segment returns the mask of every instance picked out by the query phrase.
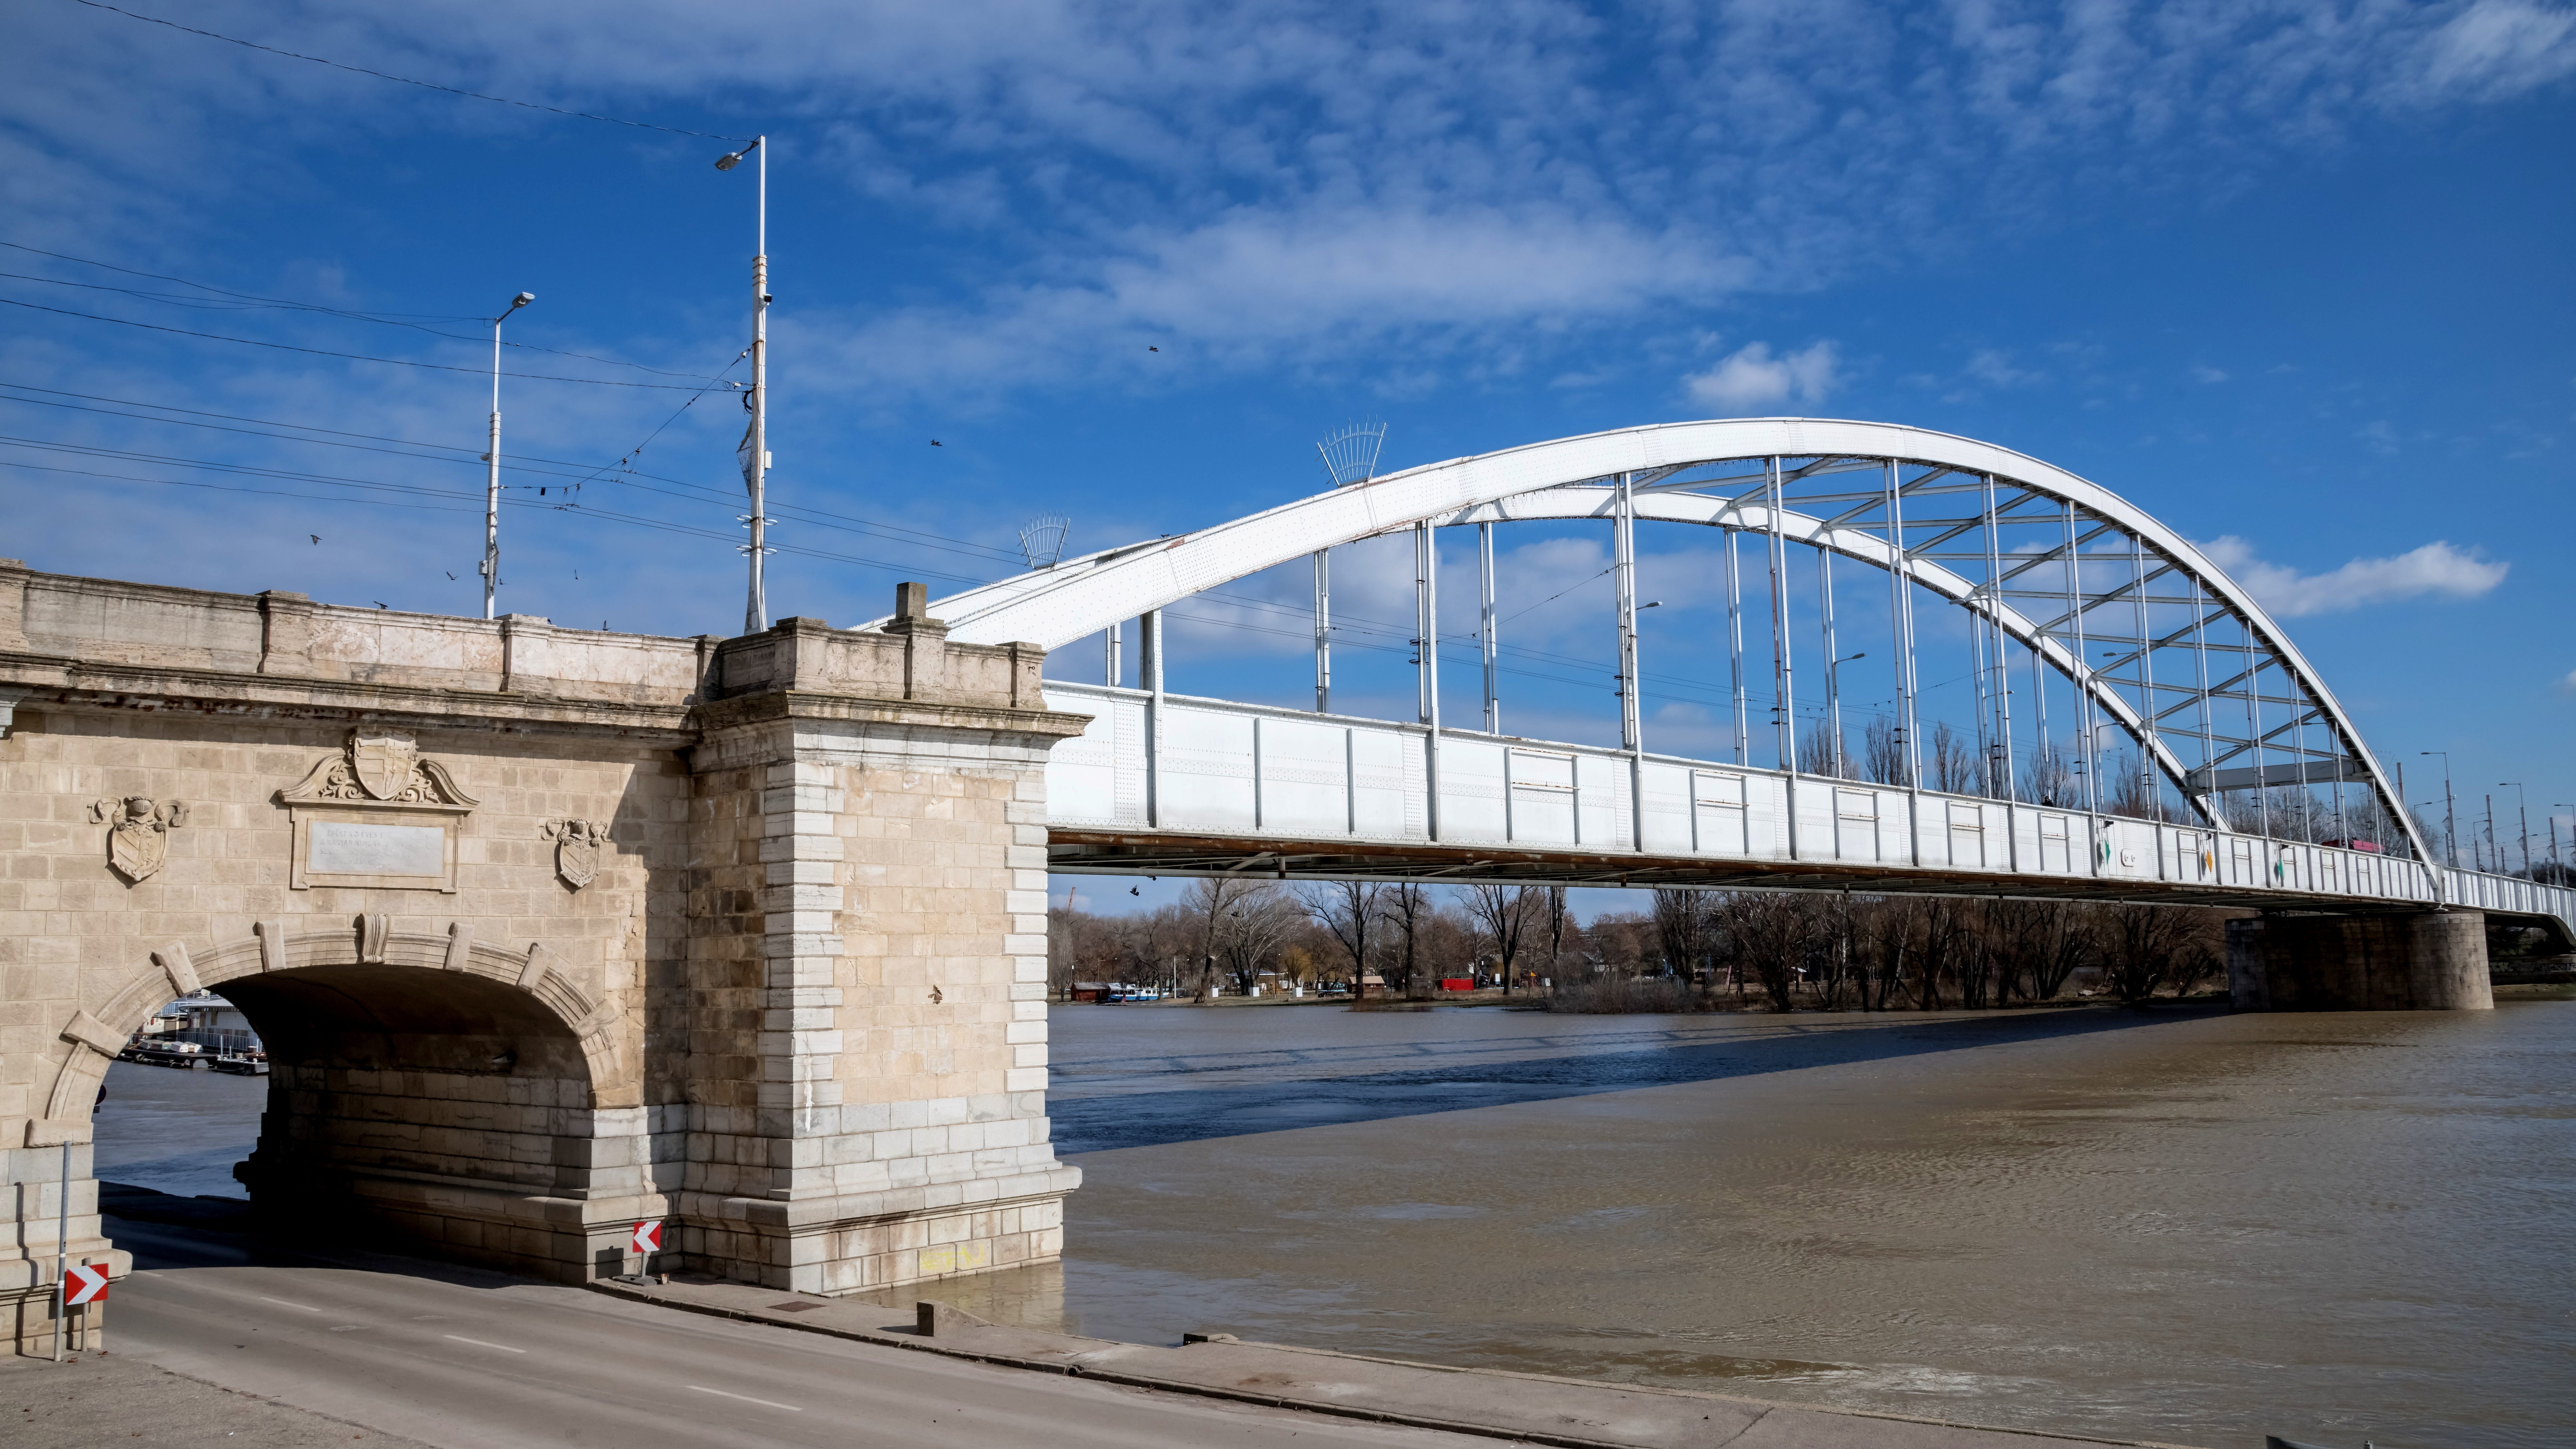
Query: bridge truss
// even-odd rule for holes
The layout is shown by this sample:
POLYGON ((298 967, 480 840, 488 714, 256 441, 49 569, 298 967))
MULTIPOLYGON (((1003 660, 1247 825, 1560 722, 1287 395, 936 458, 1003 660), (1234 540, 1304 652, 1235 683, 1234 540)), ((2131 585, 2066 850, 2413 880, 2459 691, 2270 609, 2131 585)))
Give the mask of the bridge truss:
POLYGON ((2251 595, 2189 541, 2125 499, 2053 465, 1979 441, 1889 424, 1801 419, 1749 419, 1654 425, 1530 445, 1369 478, 1197 532, 1103 551, 942 599, 932 607, 961 641, 1063 644, 1137 620, 1144 643, 1139 689, 1050 684, 1051 702, 1101 714, 1092 736, 1059 748, 1058 868, 1271 869, 1294 873, 1439 873, 1458 847, 1485 847, 1485 876, 1505 868, 1491 846, 1519 847, 1526 867, 1573 846, 1587 873, 1645 884, 1644 857, 1706 865, 1701 812, 1710 792, 1735 799, 1743 819, 1720 830, 1746 864, 1770 871, 1842 857, 1843 811, 1870 803, 1874 889, 1967 869, 2029 877, 2140 873, 2141 880, 2269 890, 2291 881, 2394 901, 2443 899, 2442 876, 2395 787, 2325 683, 2251 595), (1613 752, 1519 740, 1504 733, 1497 670, 1493 529, 1513 522, 1603 520, 1614 540, 1622 746, 1613 752), (1650 753, 1640 703, 1634 572, 1638 521, 1706 526, 1723 536, 1732 749, 1718 762, 1650 753), (1308 556, 1314 560, 1317 709, 1312 713, 1169 697, 1162 688, 1161 612, 1210 588, 1308 556), (1419 718, 1408 727, 1330 713, 1329 550, 1394 534, 1414 540, 1419 718), (1839 695, 1832 570, 1842 560, 1883 572, 1895 698, 1887 725, 1865 750, 1850 749, 1839 695), (1476 530, 1484 707, 1479 730, 1440 721, 1439 620, 1435 530, 1476 530), (1964 611, 1975 696, 1973 747, 1953 749, 1921 723, 1915 608, 1926 597, 1964 611), (1793 638, 1791 550, 1815 551, 1822 635, 1793 638), (1576 797, 1563 828, 1524 829, 1514 802, 1556 781, 1576 797), (1399 794, 1366 809, 1365 751, 1399 794), (2295 822, 2267 817, 2319 786, 2328 803, 2295 822), (1977 813, 1975 863, 1952 848, 1964 807, 1977 813), (1340 784, 1324 781, 1332 731, 1341 733, 1340 784), (1264 778, 1263 731, 1274 758, 1300 779, 1264 778), (1324 793, 1283 814, 1277 803, 1309 784, 1324 793), (2127 742, 2122 765, 2102 745, 2106 731, 2127 742), (1768 646, 1747 656, 1747 620, 1768 646))

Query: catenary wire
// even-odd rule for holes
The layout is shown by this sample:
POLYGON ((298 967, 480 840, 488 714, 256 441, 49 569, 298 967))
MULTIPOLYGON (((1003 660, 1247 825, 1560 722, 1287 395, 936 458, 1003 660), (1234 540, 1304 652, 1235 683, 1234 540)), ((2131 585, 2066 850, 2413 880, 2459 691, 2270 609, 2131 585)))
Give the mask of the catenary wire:
MULTIPOLYGON (((52 307, 1 297, 0 304, 154 331, 293 352, 489 377, 491 369, 459 366, 373 356, 220 335, 52 307)), ((692 391, 689 385, 581 378, 505 371, 504 377, 644 389, 692 391)))
POLYGON ((494 96, 289 51, 106 4, 99 0, 76 0, 80 4, 130 18, 288 58, 473 99, 636 128, 740 144, 753 138, 720 135, 584 112, 506 97, 494 96))
MULTIPOLYGON (((371 313, 243 293, 184 278, 147 272, 1 240, 0 246, 119 273, 193 287, 245 305, 221 310, 251 310, 255 307, 280 308, 416 330, 437 337, 480 344, 483 337, 442 332, 411 319, 488 322, 487 318, 464 314, 371 313)), ((216 308, 222 304, 210 299, 25 274, 0 272, 0 277, 121 294, 180 305, 216 308)), ((701 379, 703 375, 670 371, 621 359, 556 349, 505 339, 501 345, 512 350, 545 353, 637 369, 665 376, 701 379)))

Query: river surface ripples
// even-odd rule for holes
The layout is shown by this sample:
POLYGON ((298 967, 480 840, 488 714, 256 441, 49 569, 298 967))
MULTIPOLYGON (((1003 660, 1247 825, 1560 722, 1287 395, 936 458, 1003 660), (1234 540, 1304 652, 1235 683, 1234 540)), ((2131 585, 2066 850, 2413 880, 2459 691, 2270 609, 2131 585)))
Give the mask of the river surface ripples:
MULTIPOLYGON (((1068 1201, 1064 1264, 941 1284, 942 1295, 989 1316, 1144 1342, 1197 1330, 1447 1363, 1704 1389, 2018 1428, 2253 1449, 2264 1435, 2383 1449, 2519 1449, 2576 1442, 2576 1001, 2515 1001, 2489 1013, 2230 1016, 2213 1011, 1562 1018, 1489 1009, 1056 1007, 1053 1017, 1055 1135, 1087 1180, 1068 1201)), ((262 1084, 119 1064, 100 1121, 100 1176, 176 1191, 238 1191, 213 1170, 249 1148, 262 1084)))

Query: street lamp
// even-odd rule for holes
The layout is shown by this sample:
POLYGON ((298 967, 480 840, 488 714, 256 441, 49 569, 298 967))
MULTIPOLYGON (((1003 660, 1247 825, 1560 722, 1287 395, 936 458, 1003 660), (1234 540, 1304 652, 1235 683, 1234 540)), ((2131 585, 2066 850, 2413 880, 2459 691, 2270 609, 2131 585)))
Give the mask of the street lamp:
POLYGON ((766 250, 766 156, 763 135, 741 149, 719 158, 714 164, 719 171, 730 171, 751 153, 759 152, 754 270, 754 337, 752 345, 752 387, 745 406, 751 415, 742 447, 744 475, 751 509, 744 520, 749 530, 749 576, 744 633, 761 633, 768 628, 764 578, 765 534, 765 475, 771 462, 766 438, 766 313, 772 300, 768 284, 766 250))
POLYGON ((2459 870, 2456 847, 2455 808, 2447 751, 2427 751, 2418 752, 2425 757, 2439 756, 2444 759, 2446 816, 2445 821, 2445 837, 2450 869, 2459 870))
POLYGON ((1829 661, 1827 668, 1827 712, 1832 750, 1831 770, 1838 779, 1845 775, 1843 728, 1839 708, 1838 670, 1840 664, 1867 658, 1865 651, 1829 661))
POLYGON ((498 543, 498 517, 501 425, 500 390, 501 329, 504 322, 519 309, 535 301, 533 293, 522 291, 514 296, 505 311, 493 320, 492 401, 488 431, 486 548, 481 567, 484 583, 484 617, 488 620, 495 617, 499 552, 498 543))
POLYGON ((2533 864, 2529 847, 2527 797, 2523 782, 2499 782, 2499 788, 2508 787, 2517 789, 2518 806, 2520 821, 2521 844, 2524 872, 2526 876, 2530 875, 2533 864))

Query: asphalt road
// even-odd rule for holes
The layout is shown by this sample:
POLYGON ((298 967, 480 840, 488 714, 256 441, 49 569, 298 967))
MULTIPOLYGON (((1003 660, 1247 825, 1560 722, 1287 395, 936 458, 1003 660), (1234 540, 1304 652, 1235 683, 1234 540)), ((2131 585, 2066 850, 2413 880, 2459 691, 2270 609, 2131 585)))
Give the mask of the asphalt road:
MULTIPOLYGON (((1488 1449, 1493 1441, 1156 1393, 682 1313, 573 1289, 412 1260, 343 1253, 306 1258, 265 1251, 231 1236, 117 1218, 109 1230, 136 1258, 136 1273, 114 1287, 107 1348, 222 1386, 447 1449, 534 1445, 667 1446, 907 1446, 1010 1449, 1036 1445, 1195 1449, 1199 1446, 1367 1446, 1371 1449, 1488 1449)), ((101 1429, 113 1425, 115 1405, 101 1404, 101 1429)))

